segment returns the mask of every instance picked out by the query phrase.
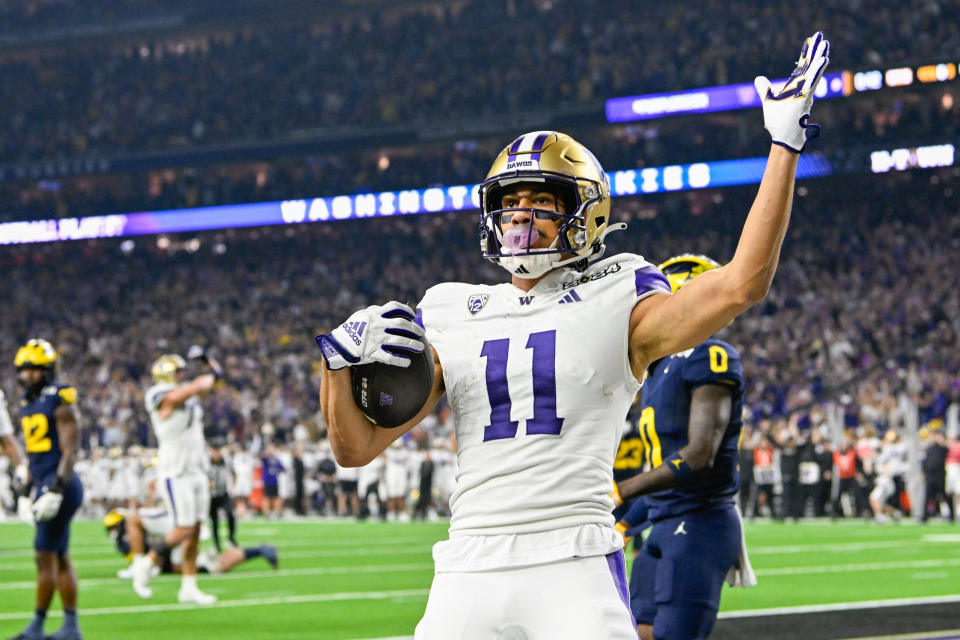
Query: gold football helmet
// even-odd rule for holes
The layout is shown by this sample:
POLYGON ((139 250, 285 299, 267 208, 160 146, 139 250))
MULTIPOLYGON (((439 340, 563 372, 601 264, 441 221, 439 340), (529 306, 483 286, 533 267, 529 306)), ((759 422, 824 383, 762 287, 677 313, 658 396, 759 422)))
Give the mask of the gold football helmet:
POLYGON ((670 283, 672 291, 675 292, 688 281, 705 272, 720 267, 719 263, 704 255, 690 254, 682 254, 670 258, 658 266, 670 283))
POLYGON ((26 369, 41 369, 43 373, 43 379, 41 386, 53 384, 56 374, 56 367, 58 360, 58 353, 47 340, 36 338, 28 340, 24 345, 19 348, 15 356, 14 363, 17 370, 26 369))
MULTIPOLYGON (((605 248, 603 238, 611 231, 626 228, 624 223, 609 225, 611 193, 608 178, 599 162, 589 150, 566 134, 552 131, 537 131, 522 135, 501 151, 483 183, 479 185, 481 216, 480 233, 483 256, 519 277, 534 278, 556 267, 573 263, 579 269, 585 269, 588 259, 601 256, 605 248), (529 239, 525 248, 505 250, 500 220, 502 214, 519 209, 504 209, 501 204, 505 188, 519 183, 541 183, 564 204, 565 212, 547 211, 551 216, 560 218, 559 236, 554 244, 546 249, 531 249, 529 239)), ((531 213, 531 223, 539 209, 523 209, 531 213)))
POLYGON ((176 354, 164 354, 157 359, 153 364, 151 368, 151 375, 156 383, 162 383, 175 384, 177 381, 176 377, 177 371, 186 367, 187 363, 182 357, 176 354))

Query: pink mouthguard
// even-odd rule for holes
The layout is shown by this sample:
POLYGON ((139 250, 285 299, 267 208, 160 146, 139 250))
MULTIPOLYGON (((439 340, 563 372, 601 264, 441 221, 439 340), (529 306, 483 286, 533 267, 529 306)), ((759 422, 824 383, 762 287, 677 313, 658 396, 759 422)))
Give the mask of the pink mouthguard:
POLYGON ((510 253, 515 253, 519 251, 526 250, 539 239, 540 235, 536 228, 525 226, 518 226, 510 229, 504 234, 502 244, 505 249, 510 253))

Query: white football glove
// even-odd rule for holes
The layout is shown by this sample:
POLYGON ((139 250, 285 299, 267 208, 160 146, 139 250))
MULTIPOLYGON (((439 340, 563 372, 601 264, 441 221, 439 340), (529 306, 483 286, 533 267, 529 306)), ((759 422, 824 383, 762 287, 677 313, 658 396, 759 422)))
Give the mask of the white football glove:
POLYGON ((24 522, 30 524, 34 524, 33 507, 33 503, 29 496, 23 495, 18 497, 17 502, 17 516, 24 522))
POLYGON ((51 488, 44 492, 34 501, 32 509, 35 521, 40 522, 49 520, 56 516, 59 510, 63 500, 63 494, 59 491, 55 490, 51 488))
POLYGON ((820 131, 819 125, 808 122, 817 84, 829 62, 829 43, 819 31, 805 41, 796 67, 783 87, 778 93, 774 94, 769 80, 763 76, 756 77, 754 83, 762 102, 765 125, 774 143, 785 147, 796 153, 801 153, 808 139, 818 136, 820 131))
POLYGON ((407 368, 411 362, 409 355, 423 352, 426 347, 423 329, 414 322, 414 311, 408 306, 395 301, 382 306, 374 305, 354 313, 345 322, 328 334, 319 335, 315 338, 329 369, 335 370, 350 366, 379 362, 407 368))

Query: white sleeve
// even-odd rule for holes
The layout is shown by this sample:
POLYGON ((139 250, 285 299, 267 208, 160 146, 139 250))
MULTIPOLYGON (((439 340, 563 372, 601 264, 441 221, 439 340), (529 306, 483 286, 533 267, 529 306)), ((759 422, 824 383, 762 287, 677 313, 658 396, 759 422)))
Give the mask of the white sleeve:
POLYGON ((8 412, 5 395, 1 389, 0 392, 0 437, 7 436, 12 436, 14 432, 13 425, 8 412))

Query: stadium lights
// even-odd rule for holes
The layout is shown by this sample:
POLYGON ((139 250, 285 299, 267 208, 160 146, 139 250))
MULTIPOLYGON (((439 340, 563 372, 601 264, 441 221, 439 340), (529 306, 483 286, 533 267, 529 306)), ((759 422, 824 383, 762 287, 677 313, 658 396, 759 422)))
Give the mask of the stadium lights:
MULTIPOLYGON (((735 110, 759 106, 761 102, 752 83, 742 83, 674 92, 613 98, 606 101, 606 114, 608 122, 614 123, 655 119, 667 116, 735 110)), ((914 67, 900 67, 883 70, 844 71, 825 74, 814 92, 817 99, 845 97, 856 93, 911 85, 916 80, 922 83, 944 82, 954 80, 957 76, 957 64, 953 62, 942 62, 914 67)), ((775 88, 782 86, 786 79, 782 79, 772 82, 775 88)))
MULTIPOLYGON (((318 198, 277 201, 139 213, 0 223, 0 245, 136 236, 272 225, 283 225, 401 215, 473 210, 478 208, 477 184, 318 198)), ((609 173, 612 195, 616 197, 759 183, 767 161, 766 157, 752 158, 614 171, 609 173)), ((869 158, 872 173, 951 166, 957 161, 953 144, 873 151, 869 158)), ((823 177, 837 171, 821 153, 807 153, 799 158, 797 178, 823 177)))

